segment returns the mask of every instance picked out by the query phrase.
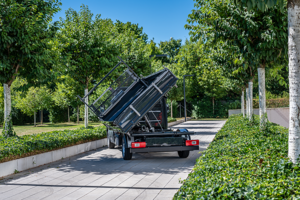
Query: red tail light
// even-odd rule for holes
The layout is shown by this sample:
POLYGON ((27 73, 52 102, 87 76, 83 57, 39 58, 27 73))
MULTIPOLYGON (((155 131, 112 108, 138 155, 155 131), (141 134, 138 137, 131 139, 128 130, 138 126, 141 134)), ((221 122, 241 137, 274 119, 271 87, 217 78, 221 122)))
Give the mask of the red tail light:
POLYGON ((186 146, 199 146, 199 140, 186 140, 186 146))
POLYGON ((145 148, 146 146, 146 142, 135 142, 131 143, 131 148, 145 148))

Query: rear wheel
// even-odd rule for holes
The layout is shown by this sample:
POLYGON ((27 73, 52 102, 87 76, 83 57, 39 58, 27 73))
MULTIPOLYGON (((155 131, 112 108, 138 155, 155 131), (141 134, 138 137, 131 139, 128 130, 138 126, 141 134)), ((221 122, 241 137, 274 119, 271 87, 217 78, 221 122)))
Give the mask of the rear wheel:
POLYGON ((178 154, 180 158, 187 158, 189 155, 189 151, 178 151, 178 154))
POLYGON ((126 135, 124 133, 122 144, 122 155, 124 160, 131 160, 132 157, 132 153, 130 153, 130 149, 128 148, 128 144, 127 139, 128 139, 126 135))

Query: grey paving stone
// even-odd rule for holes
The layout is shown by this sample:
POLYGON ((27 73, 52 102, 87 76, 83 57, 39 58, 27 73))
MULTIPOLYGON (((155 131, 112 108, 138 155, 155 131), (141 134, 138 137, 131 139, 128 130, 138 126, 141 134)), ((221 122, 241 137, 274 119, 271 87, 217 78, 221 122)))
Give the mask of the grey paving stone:
POLYGON ((78 189, 79 188, 69 187, 62 187, 64 188, 60 190, 53 193, 53 194, 46 196, 48 197, 42 198, 45 200, 49 200, 60 199, 70 194, 78 189))
POLYGON ((119 189, 113 189, 108 192, 99 198, 97 199, 100 200, 106 200, 117 199, 119 197, 129 189, 121 189, 117 188, 119 189))
POLYGON ((116 199, 119 200, 132 200, 137 198, 145 189, 130 189, 128 190, 116 199))
POLYGON ((95 189, 89 193, 84 196, 78 199, 83 200, 94 200, 99 198, 104 195, 108 192, 112 190, 111 188, 99 188, 95 189))
POLYGON ((161 190, 145 190, 134 200, 153 200, 161 190))
POLYGON ((181 185, 179 178, 185 179, 193 168, 197 158, 202 155, 198 153, 205 150, 213 139, 216 132, 226 123, 222 121, 190 121, 177 125, 173 128, 186 127, 191 131, 195 131, 197 134, 190 136, 194 139, 200 139, 200 151, 192 151, 187 159, 179 159, 177 152, 164 152, 142 153, 134 154, 132 160, 126 162, 122 158, 122 154, 120 149, 113 149, 101 148, 52 163, 48 168, 44 166, 40 167, 7 177, 4 181, 0 181, 0 199, 46 199, 86 199, 90 200, 97 199, 140 199, 144 200, 149 199, 171 199, 181 185))
POLYGON ((62 190, 65 188, 63 187, 49 187, 44 190, 28 197, 26 198, 23 199, 25 200, 35 200, 42 199, 55 193, 58 191, 62 190))
POLYGON ((93 188, 81 188, 77 190, 62 198, 61 200, 72 200, 81 198, 81 197, 86 195, 95 189, 93 188))
POLYGON ((174 195, 177 191, 178 190, 163 190, 161 191, 160 191, 154 199, 157 200, 161 200, 172 199, 174 195))

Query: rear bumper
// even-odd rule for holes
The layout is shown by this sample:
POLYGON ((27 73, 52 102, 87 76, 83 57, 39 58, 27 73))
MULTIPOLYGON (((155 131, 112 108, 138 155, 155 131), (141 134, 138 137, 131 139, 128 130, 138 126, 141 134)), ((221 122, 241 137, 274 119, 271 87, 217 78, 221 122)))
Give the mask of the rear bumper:
POLYGON ((133 153, 151 152, 162 152, 179 151, 188 151, 199 150, 199 146, 166 146, 162 147, 154 147, 138 148, 130 148, 130 152, 133 153))

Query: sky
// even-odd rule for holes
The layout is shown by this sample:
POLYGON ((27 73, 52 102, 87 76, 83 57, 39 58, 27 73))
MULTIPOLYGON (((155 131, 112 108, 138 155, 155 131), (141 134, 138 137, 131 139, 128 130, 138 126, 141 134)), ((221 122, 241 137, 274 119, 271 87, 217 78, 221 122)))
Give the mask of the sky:
POLYGON ((175 39, 182 39, 183 43, 187 39, 189 39, 189 31, 184 28, 184 26, 187 22, 188 15, 194 8, 194 0, 154 0, 150 1, 140 0, 61 0, 62 5, 61 7, 61 11, 54 15, 53 21, 58 21, 60 17, 64 18, 66 10, 70 8, 79 11, 82 4, 86 4, 94 15, 101 14, 101 18, 109 18, 114 21, 119 20, 125 23, 129 21, 143 27, 143 31, 148 35, 148 40, 153 39, 157 43, 168 40, 172 37, 175 39))

